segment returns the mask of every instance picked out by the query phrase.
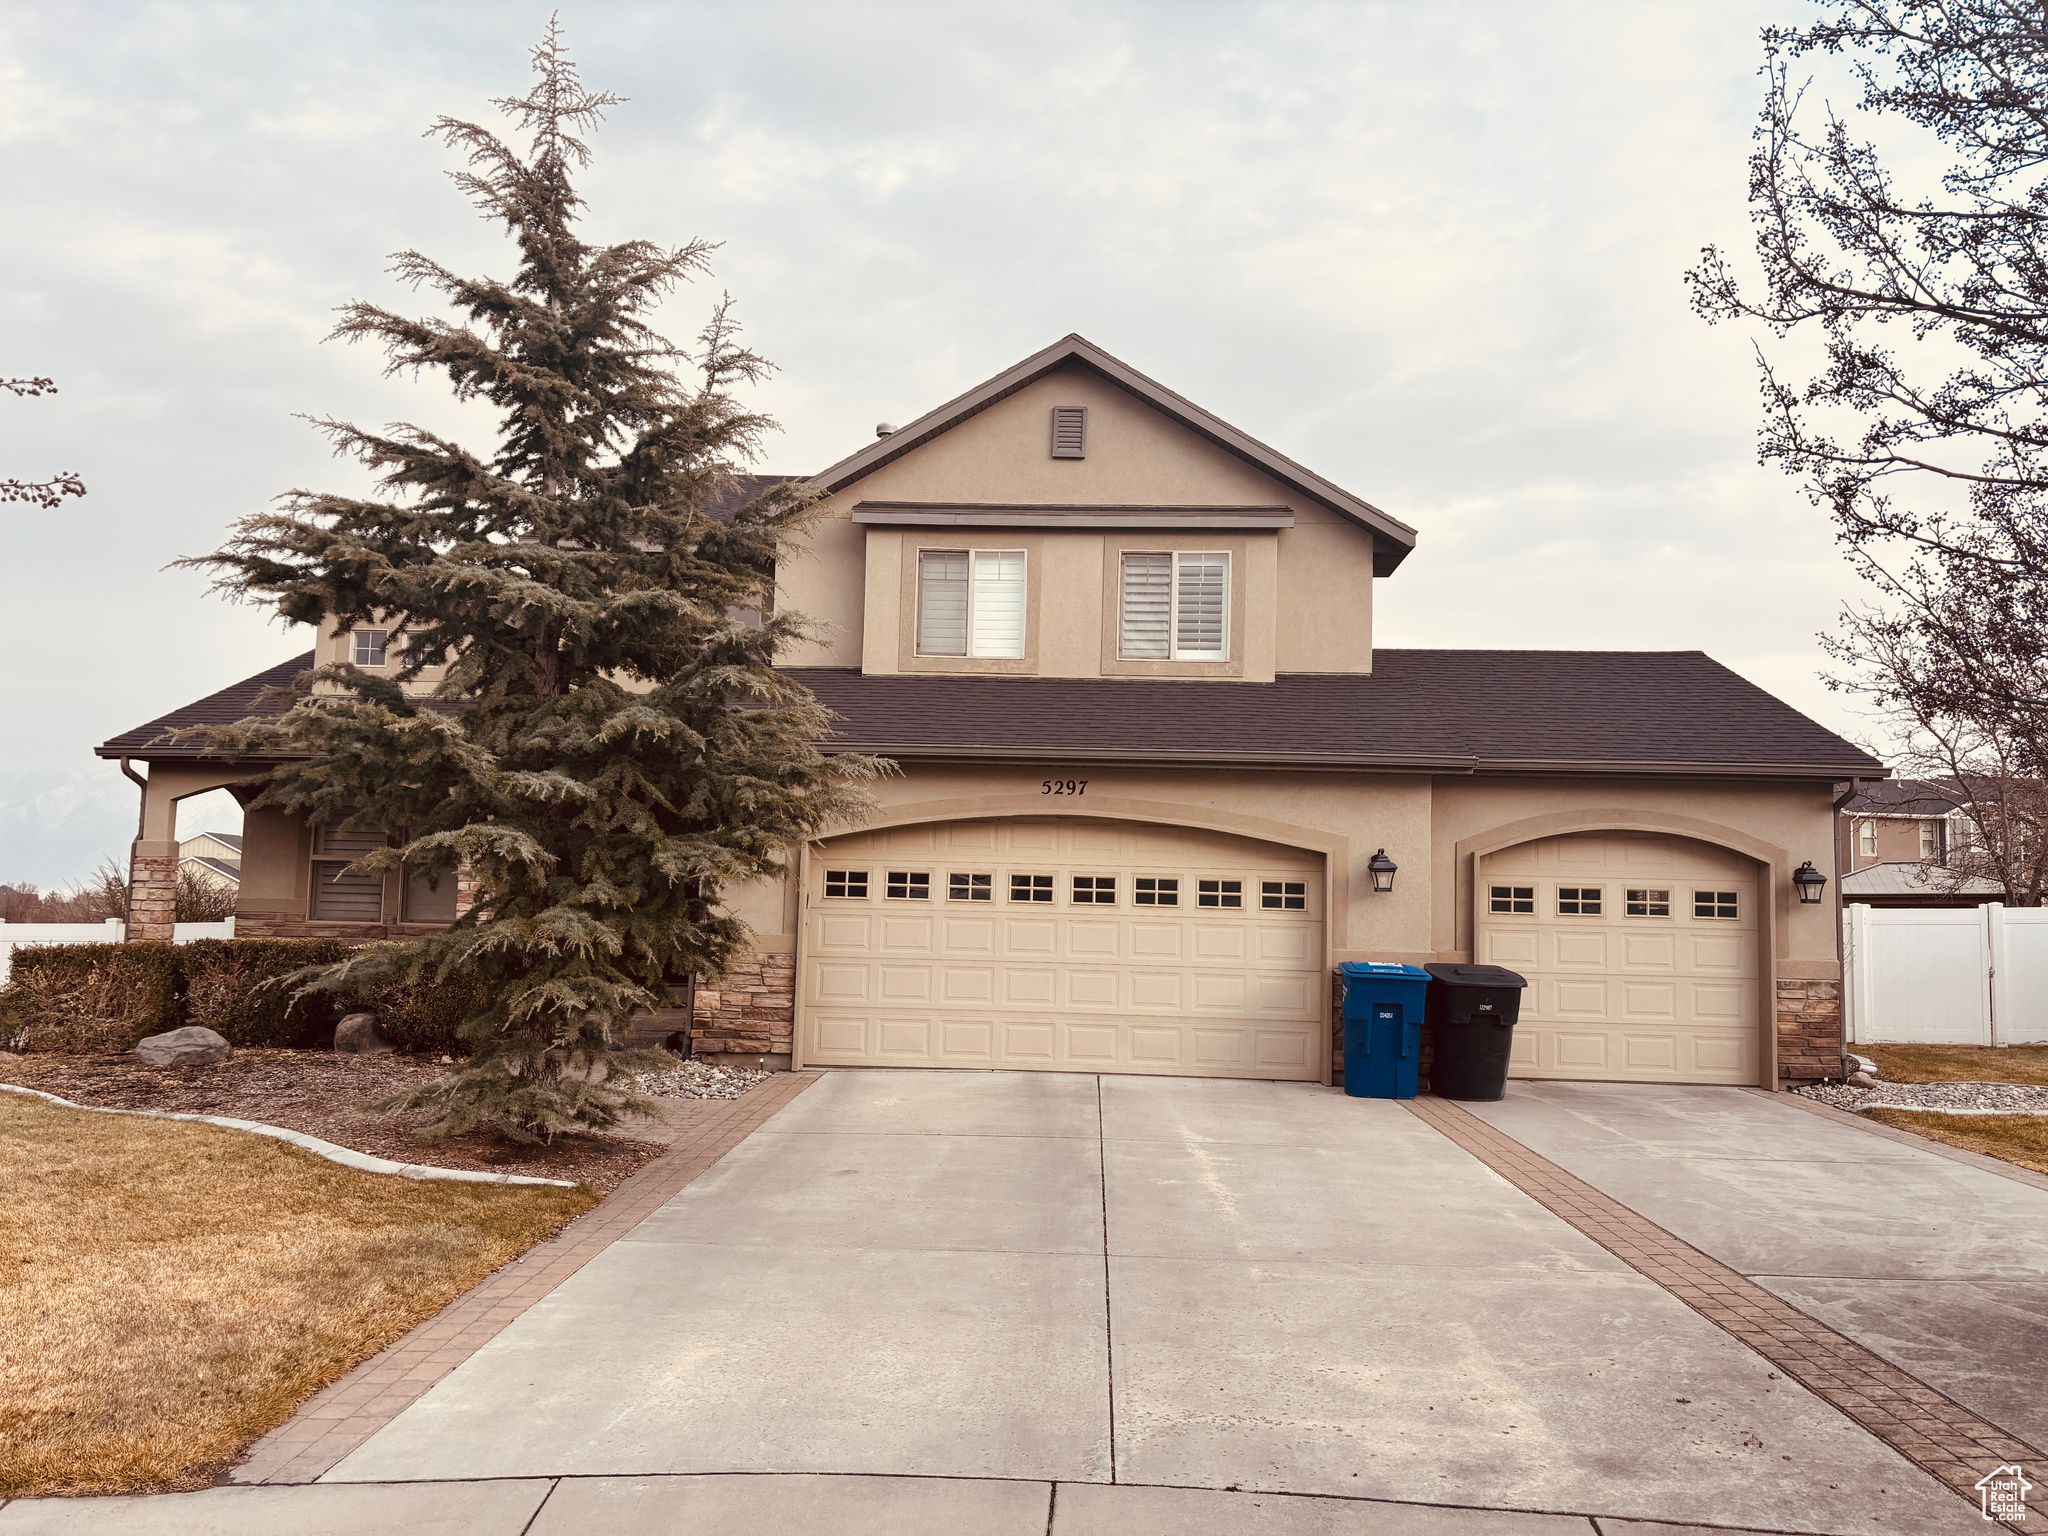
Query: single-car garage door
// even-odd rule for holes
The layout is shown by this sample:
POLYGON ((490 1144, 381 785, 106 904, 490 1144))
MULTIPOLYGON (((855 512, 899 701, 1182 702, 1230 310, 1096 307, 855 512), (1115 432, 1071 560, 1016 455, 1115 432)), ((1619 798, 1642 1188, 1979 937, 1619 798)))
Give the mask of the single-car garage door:
POLYGON ((1003 1068, 1317 1080, 1323 1073, 1327 1007, 1321 856, 1254 840, 1153 824, 1050 817, 977 820, 891 829, 834 839, 811 856, 806 895, 806 942, 802 986, 804 1061, 814 1064, 1003 1068))
POLYGON ((1509 1070, 1513 1076, 1626 1081, 1751 1084, 1759 1080, 1760 971, 1757 874, 1754 863, 1728 851, 1677 837, 1611 832, 1532 841, 1484 858, 1479 871, 1478 955, 1529 977, 1509 1070))

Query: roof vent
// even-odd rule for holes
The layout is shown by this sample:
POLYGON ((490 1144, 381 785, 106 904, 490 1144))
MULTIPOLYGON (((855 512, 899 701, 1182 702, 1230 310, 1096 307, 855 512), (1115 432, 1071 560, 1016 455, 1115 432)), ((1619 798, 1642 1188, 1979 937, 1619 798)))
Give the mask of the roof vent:
POLYGON ((891 435, 899 429, 895 424, 881 422, 876 425, 875 434, 878 439, 891 435))
POLYGON ((1052 408, 1052 429, 1051 456, 1055 458, 1081 459, 1085 457, 1085 439, 1086 407, 1061 406, 1052 408))

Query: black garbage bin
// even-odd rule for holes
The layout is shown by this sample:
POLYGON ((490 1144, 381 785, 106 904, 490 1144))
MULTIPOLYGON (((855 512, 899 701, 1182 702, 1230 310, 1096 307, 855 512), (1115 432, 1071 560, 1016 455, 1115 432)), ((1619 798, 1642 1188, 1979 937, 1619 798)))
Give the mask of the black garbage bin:
POLYGON ((1431 1092, 1440 1097, 1474 1101, 1503 1099, 1513 1032, 1527 979, 1498 965, 1431 964, 1424 967, 1430 977, 1425 1002, 1425 1021, 1432 1026, 1433 1053, 1430 1071, 1431 1092))

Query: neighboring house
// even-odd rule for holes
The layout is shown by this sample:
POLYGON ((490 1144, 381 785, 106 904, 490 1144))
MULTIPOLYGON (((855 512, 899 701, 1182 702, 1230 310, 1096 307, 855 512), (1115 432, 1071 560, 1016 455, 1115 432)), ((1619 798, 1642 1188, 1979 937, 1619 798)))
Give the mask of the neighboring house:
MULTIPOLYGON (((810 556, 780 570, 777 601, 833 627, 786 665, 842 718, 830 749, 886 753, 905 769, 876 787, 876 818, 805 850, 787 884, 729 893, 759 941, 751 959, 697 992, 696 1049, 794 1064, 1031 1069, 1326 1080, 1334 1066, 1332 969, 1345 960, 1497 962, 1530 977, 1512 1065, 1517 1076, 1767 1085, 1840 1071, 1836 894, 1805 905, 1792 877, 1804 862, 1833 873, 1834 784, 1884 774, 1880 763, 1699 652, 1376 650, 1371 629, 1375 581, 1396 578, 1416 531, 1072 336, 814 476, 825 501, 810 556)), ((238 932, 379 937, 452 916, 457 894, 337 877, 358 844, 269 811, 247 816, 238 932)), ((137 881, 175 844, 175 801, 249 774, 166 742, 172 728, 245 716, 263 691, 342 649, 375 666, 379 636, 348 634, 107 743, 101 754, 150 762, 137 881)))
POLYGON ((214 887, 233 890, 240 886, 241 835, 209 832, 180 840, 178 864, 180 872, 189 870, 203 882, 214 887))
POLYGON ((1859 784, 1840 809, 1837 830, 1837 867, 1842 870, 1841 901, 1893 907, 1975 906, 2004 899, 1998 881, 1980 876, 1959 877, 1945 869, 1955 851, 1968 846, 1970 830, 1961 789, 1952 779, 1917 780, 1905 779, 1859 784))

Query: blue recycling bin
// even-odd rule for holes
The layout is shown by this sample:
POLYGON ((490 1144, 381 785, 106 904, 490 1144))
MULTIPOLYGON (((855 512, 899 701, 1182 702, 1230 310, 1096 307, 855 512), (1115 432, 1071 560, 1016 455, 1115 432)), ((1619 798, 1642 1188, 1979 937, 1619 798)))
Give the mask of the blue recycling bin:
POLYGON ((1350 961, 1339 966, 1343 981, 1344 1088, 1348 1096, 1411 1099, 1417 1095, 1421 1029, 1429 980, 1428 972, 1414 965, 1350 961))

